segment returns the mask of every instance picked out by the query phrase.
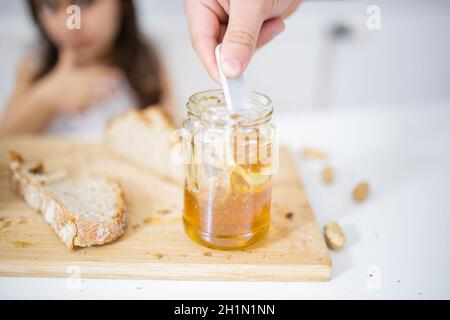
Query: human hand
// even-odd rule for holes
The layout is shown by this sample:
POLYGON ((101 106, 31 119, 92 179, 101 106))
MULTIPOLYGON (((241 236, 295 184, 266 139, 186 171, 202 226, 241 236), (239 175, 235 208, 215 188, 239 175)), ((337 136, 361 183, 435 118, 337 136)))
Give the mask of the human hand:
POLYGON ((120 72, 113 67, 95 65, 97 66, 78 67, 76 66, 74 54, 70 49, 64 49, 61 53, 58 63, 54 70, 50 73, 38 83, 38 88, 42 94, 39 96, 46 97, 47 104, 51 111, 55 111, 71 113, 77 113, 81 112, 93 104, 98 103, 107 96, 111 94, 117 87, 121 76, 120 72))
POLYGON ((185 0, 185 6, 188 19, 191 41, 203 64, 213 79, 220 83, 214 51, 218 43, 222 42, 221 57, 221 64, 222 70, 227 77, 234 78, 240 76, 248 65, 255 50, 269 42, 284 30, 284 18, 294 11, 299 4, 301 0, 185 0))

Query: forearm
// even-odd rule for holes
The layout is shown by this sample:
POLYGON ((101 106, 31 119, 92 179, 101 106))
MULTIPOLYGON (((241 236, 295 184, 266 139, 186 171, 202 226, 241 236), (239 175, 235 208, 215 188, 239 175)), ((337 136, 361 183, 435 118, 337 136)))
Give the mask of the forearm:
POLYGON ((10 101, 2 118, 0 124, 0 134, 38 133, 42 131, 48 123, 54 113, 49 99, 40 88, 34 88, 31 91, 23 96, 15 97, 10 101))

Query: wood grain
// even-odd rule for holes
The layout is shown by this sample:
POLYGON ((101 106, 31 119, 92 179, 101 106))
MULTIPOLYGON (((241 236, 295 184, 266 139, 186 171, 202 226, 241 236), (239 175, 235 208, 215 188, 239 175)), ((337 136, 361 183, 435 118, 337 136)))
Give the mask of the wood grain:
POLYGON ((182 188, 155 175, 112 156, 99 144, 52 138, 22 136, 5 138, 0 141, 0 275, 13 276, 41 276, 68 277, 75 266, 81 271, 81 277, 92 278, 207 280, 315 281, 328 281, 331 273, 331 260, 297 172, 294 160, 287 149, 282 148, 280 152, 280 169, 274 180, 271 229, 264 240, 244 250, 232 251, 216 251, 201 246, 193 242, 185 235, 181 221, 182 213, 182 188), (12 147, 20 151, 30 160, 45 160, 46 169, 85 170, 110 176, 123 186, 128 207, 129 226, 124 236, 111 244, 70 251, 62 244, 40 214, 33 211, 17 196, 11 192, 8 182, 8 155, 7 150, 12 147))

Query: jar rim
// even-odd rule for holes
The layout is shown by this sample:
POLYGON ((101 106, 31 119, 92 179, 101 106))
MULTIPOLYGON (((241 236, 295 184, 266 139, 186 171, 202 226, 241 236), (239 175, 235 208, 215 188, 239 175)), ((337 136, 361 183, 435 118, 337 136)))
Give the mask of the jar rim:
MULTIPOLYGON (((189 114, 198 117, 204 112, 213 110, 214 108, 221 112, 224 112, 229 114, 237 114, 249 109, 242 109, 234 110, 230 113, 225 103, 224 94, 222 89, 209 89, 211 90, 206 90, 195 93, 190 96, 186 105, 189 114)), ((257 119, 252 120, 258 120, 270 118, 273 112, 272 100, 267 95, 256 92, 249 92, 250 98, 253 107, 251 111, 256 111, 255 116, 257 113, 257 119)))

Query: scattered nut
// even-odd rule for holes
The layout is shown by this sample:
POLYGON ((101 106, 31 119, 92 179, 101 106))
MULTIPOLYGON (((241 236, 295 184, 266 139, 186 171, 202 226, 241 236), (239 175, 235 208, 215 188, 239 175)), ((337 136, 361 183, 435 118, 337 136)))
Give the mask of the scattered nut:
POLYGON ((321 174, 322 181, 326 184, 330 184, 333 182, 334 178, 334 172, 332 167, 328 166, 324 168, 321 174))
POLYGON ((345 236, 337 222, 333 221, 326 224, 325 223, 324 229, 324 233, 326 242, 328 247, 333 250, 341 250, 345 244, 346 242, 345 236))
POLYGON ((309 148, 304 148, 302 152, 302 153, 304 157, 318 160, 322 160, 326 159, 326 155, 323 151, 315 149, 309 148))
POLYGON ((367 182, 361 182, 353 189, 352 196, 354 200, 354 201, 361 202, 365 200, 367 198, 369 190, 369 186, 367 182))

